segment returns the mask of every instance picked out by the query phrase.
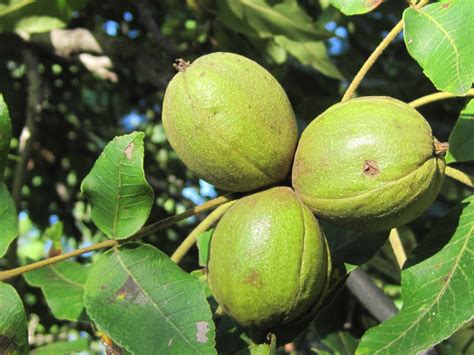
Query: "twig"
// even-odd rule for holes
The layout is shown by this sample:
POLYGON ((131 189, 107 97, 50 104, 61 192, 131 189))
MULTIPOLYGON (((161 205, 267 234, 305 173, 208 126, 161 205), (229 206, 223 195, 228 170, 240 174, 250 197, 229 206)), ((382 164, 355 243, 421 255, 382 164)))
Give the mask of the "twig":
POLYGON ((356 75, 347 89, 341 101, 342 102, 346 101, 350 99, 354 93, 369 70, 383 52, 397 35, 402 31, 403 27, 403 22, 401 19, 396 25, 380 43, 372 53, 360 69, 356 75))
MULTIPOLYGON (((379 44, 368 58, 354 78, 347 89, 340 102, 348 101, 353 95, 363 79, 367 73, 373 65, 383 52, 388 46, 403 29, 404 24, 402 19, 395 26, 379 44)), ((416 10, 422 7, 430 0, 422 0, 415 6, 416 10)))
MULTIPOLYGON (((23 186, 27 173, 27 167, 31 154, 37 131, 38 122, 41 116, 43 91, 42 93, 42 78, 38 69, 40 61, 33 49, 26 46, 21 50, 26 69, 26 73, 27 87, 26 91, 27 95, 26 99, 25 124, 21 132, 19 139, 19 147, 18 152, 19 158, 16 163, 13 174, 12 193, 12 198, 18 210, 21 204, 23 186)), ((6 256, 9 266, 13 267, 17 265, 17 238, 10 245, 6 256)))
POLYGON ((25 125, 22 130, 19 140, 19 154, 20 159, 17 163, 15 168, 12 189, 12 197, 18 209, 20 207, 21 197, 21 193, 26 173, 27 163, 30 158, 34 141, 37 131, 37 124, 40 119, 42 107, 41 108, 42 94, 42 79, 38 69, 40 62, 36 53, 31 48, 23 48, 23 57, 27 70, 26 74, 27 82, 27 93, 26 116, 25 125))
POLYGON ((75 257, 88 252, 118 245, 120 241, 114 240, 109 240, 92 245, 88 247, 72 251, 72 252, 53 257, 20 267, 10 270, 0 272, 0 282, 22 274, 27 272, 60 262, 70 258, 75 257))
POLYGON ((70 258, 74 257, 93 251, 105 248, 117 246, 121 243, 140 238, 166 228, 182 220, 210 209, 232 200, 231 196, 225 195, 206 202, 182 213, 160 221, 143 228, 137 233, 131 237, 125 240, 109 240, 98 243, 85 248, 80 249, 64 254, 50 258, 14 269, 0 272, 0 281, 3 281, 33 270, 37 269, 63 261, 70 258))
POLYGON ((131 237, 131 239, 137 239, 155 233, 155 232, 166 228, 182 220, 195 215, 216 207, 229 201, 233 200, 232 194, 227 194, 208 201, 198 206, 192 208, 182 213, 168 218, 147 226, 143 228, 138 233, 131 237))
POLYGON ((390 232, 389 237, 389 241, 396 258, 398 264, 400 268, 401 270, 407 258, 403 245, 401 241, 399 233, 397 229, 398 228, 393 228, 390 232))
MULTIPOLYGON (((450 93, 444 92, 439 92, 431 94, 419 98, 415 100, 410 102, 409 105, 414 108, 417 108, 422 106, 433 102, 451 98, 461 98, 464 96, 458 96, 450 93)), ((470 89, 466 94, 466 96, 474 96, 474 89, 470 89)))
POLYGON ((377 287, 366 273, 360 267, 351 272, 346 282, 346 284, 350 290, 358 300, 378 321, 382 322, 398 313, 398 310, 391 299, 387 296, 377 287))
POLYGON ((174 252, 171 257, 172 261, 178 264, 196 242, 199 235, 204 232, 208 230, 213 224, 219 220, 222 216, 231 206, 235 201, 230 201, 220 206, 199 223, 195 228, 183 241, 174 252))
POLYGON ((462 183, 471 188, 474 188, 474 177, 459 170, 451 167, 447 166, 445 170, 445 175, 462 183))

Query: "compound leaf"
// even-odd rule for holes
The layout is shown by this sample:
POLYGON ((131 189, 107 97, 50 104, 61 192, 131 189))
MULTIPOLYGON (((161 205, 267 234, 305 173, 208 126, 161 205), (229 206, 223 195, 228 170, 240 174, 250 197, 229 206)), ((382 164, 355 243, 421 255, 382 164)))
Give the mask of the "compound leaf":
POLYGON ((52 265, 26 273, 24 277, 28 284, 32 286, 41 288, 48 304, 54 316, 59 319, 75 321, 82 318, 84 307, 83 303, 84 285, 91 268, 76 262, 65 261, 60 263, 52 265))
POLYGON ((153 191, 145 179, 143 166, 144 152, 144 132, 135 132, 128 135, 116 137, 112 142, 108 144, 96 162, 92 170, 84 180, 82 186, 82 190, 90 202, 92 211, 92 219, 99 229, 111 239, 123 239, 132 235, 142 227, 148 218, 153 202, 153 191))
POLYGON ((4 283, 0 283, 0 354, 28 354, 28 339, 27 320, 22 301, 15 289, 11 286, 4 283))
POLYGON ((402 271, 402 297, 404 304, 400 313, 380 325, 369 330, 362 338, 357 351, 358 354, 389 354, 406 353, 415 354, 440 342, 448 337, 461 326, 472 317, 474 269, 474 259, 473 255, 474 245, 474 195, 463 201, 460 205, 449 213, 418 246, 415 250, 412 258, 407 261, 407 268, 402 271))
POLYGON ((128 244, 124 246, 107 251, 94 265, 86 283, 84 299, 87 312, 96 325, 118 344, 133 353, 142 354, 162 354, 169 353, 192 354, 214 354, 214 338, 215 332, 210 309, 202 284, 197 278, 183 271, 159 250, 149 245, 128 244))
POLYGON ((405 42, 409 53, 420 65, 426 75, 439 90, 446 91, 458 95, 465 95, 472 85, 474 77, 474 47, 472 43, 474 36, 474 0, 448 0, 425 6, 420 9, 412 7, 406 9, 403 14, 405 42))

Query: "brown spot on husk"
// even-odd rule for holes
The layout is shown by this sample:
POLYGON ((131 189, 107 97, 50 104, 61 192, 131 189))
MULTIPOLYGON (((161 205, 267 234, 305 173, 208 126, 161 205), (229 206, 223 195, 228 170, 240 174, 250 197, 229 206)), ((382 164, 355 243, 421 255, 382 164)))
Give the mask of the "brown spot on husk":
POLYGON ((377 162, 374 160, 365 160, 363 168, 363 173, 368 176, 375 176, 379 174, 379 168, 377 162))
POLYGON ((258 271, 254 270, 251 270, 244 280, 244 283, 260 288, 263 286, 263 282, 262 282, 260 273, 258 271))

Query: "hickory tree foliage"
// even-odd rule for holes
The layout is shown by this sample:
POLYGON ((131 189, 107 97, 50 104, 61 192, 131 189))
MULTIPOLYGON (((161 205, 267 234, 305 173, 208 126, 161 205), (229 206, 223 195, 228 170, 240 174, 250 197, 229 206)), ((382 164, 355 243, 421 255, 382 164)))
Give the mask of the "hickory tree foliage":
POLYGON ((0 4, 0 354, 100 353, 105 350, 115 353, 262 353, 307 352, 352 354, 397 353, 413 354, 428 348, 447 353, 472 353, 473 256, 474 204, 473 190, 474 132, 474 103, 465 97, 473 96, 474 60, 474 3, 470 0, 415 1, 317 0, 244 1, 218 0, 159 1, 107 1, 9 0, 0 4), (185 168, 167 143, 160 118, 163 93, 174 72, 171 63, 180 57, 191 60, 214 51, 230 51, 250 57, 269 70, 285 88, 297 115, 300 132, 313 118, 332 105, 351 96, 384 95, 397 98, 419 108, 441 142, 448 142, 446 178, 438 198, 422 216, 397 230, 372 233, 340 229, 322 221, 331 254, 333 286, 316 315, 297 338, 283 348, 271 333, 264 344, 255 344, 240 326, 219 309, 207 284, 205 272, 213 226, 239 196, 213 190, 185 168), (364 270, 370 277, 354 288, 355 269, 364 270))

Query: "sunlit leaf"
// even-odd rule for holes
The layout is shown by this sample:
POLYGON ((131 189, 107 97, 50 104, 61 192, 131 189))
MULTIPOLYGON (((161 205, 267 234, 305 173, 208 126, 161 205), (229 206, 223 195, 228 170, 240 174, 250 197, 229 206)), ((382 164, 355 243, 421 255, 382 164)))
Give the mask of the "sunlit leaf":
POLYGON ((202 267, 207 267, 209 256, 210 241, 213 233, 213 229, 212 229, 198 235, 197 238, 197 245, 199 253, 199 265, 202 267))
POLYGON ((84 306, 83 303, 84 285, 91 268, 75 262, 65 261, 60 263, 52 265, 26 273, 24 277, 29 285, 41 288, 48 304, 54 316, 59 319, 75 321, 83 317, 84 306))
POLYGON ((103 254, 99 260, 95 263, 87 281, 84 299, 87 312, 96 325, 119 345, 134 353, 141 354, 164 354, 169 353, 192 354, 214 354, 214 325, 211 314, 201 282, 195 277, 184 272, 164 254, 152 246, 135 244, 112 249, 103 254))
POLYGON ((362 338, 357 351, 358 354, 396 354, 400 353, 415 354, 444 340, 472 317, 473 303, 474 259, 473 255, 474 245, 474 195, 465 200, 437 224, 415 250, 413 258, 406 261, 407 268, 402 271, 402 297, 404 304, 400 313, 380 325, 369 330, 362 338))
POLYGON ((369 12, 373 10, 381 4, 384 0, 330 0, 330 2, 333 6, 337 8, 346 15, 352 15, 363 14, 369 12))
POLYGON ((10 118, 7 106, 5 102, 1 93, 0 94, 0 182, 3 181, 4 172, 10 146, 11 134, 11 125, 10 118))
POLYGON ((4 283, 0 283, 0 354, 28 354, 28 337, 27 320, 22 301, 15 289, 11 286, 4 283))
POLYGON ((83 181, 82 190, 91 204, 93 221, 110 239, 122 239, 131 236, 141 228, 148 218, 153 202, 153 191, 145 179, 143 166, 144 152, 144 132, 135 132, 128 135, 117 137, 110 143, 106 147, 89 174, 83 181))
POLYGON ((18 236, 18 222, 16 209, 13 201, 4 183, 0 181, 0 257, 3 257, 12 241, 18 236))
POLYGON ((0 5, 0 32, 22 32, 35 33, 46 32, 56 28, 64 28, 74 12, 80 9, 86 4, 86 0, 8 0, 0 5))
POLYGON ((446 0, 425 6, 420 9, 411 7, 406 9, 403 14, 405 43, 411 56, 419 63, 425 73, 439 90, 446 91, 458 95, 464 95, 471 88, 474 78, 474 48, 472 44, 474 36, 474 0, 446 0))
POLYGON ((468 161, 474 160, 474 100, 470 100, 468 104, 461 113, 449 137, 449 148, 446 157, 446 162, 450 163, 468 161))
POLYGON ((13 12, 17 11, 26 6, 34 2, 36 0, 10 0, 5 3, 1 3, 0 6, 0 17, 4 16, 13 12))

